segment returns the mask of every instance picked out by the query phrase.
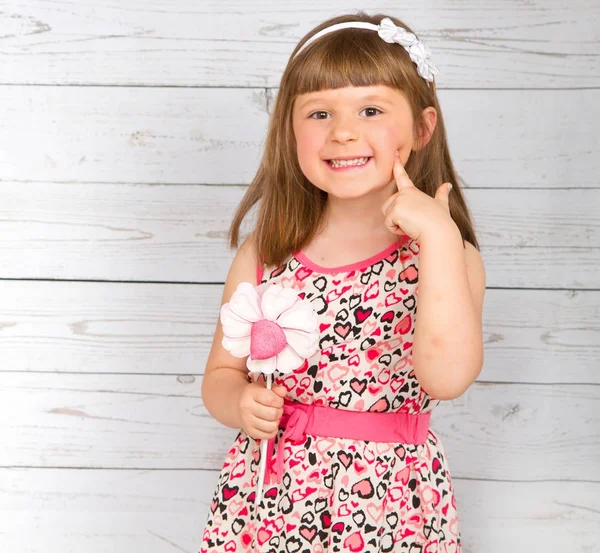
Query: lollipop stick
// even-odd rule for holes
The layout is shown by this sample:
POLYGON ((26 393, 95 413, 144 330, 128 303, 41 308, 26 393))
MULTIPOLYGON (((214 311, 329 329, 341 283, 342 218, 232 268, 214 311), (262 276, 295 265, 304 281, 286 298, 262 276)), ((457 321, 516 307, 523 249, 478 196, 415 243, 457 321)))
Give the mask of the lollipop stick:
MULTIPOLYGON (((257 508, 262 497, 263 486, 266 466, 266 459, 268 440, 262 438, 260 446, 260 460, 257 490, 255 501, 255 509, 257 508)), ((267 373, 266 378, 266 385, 267 389, 271 389, 271 381, 272 375, 267 373)))

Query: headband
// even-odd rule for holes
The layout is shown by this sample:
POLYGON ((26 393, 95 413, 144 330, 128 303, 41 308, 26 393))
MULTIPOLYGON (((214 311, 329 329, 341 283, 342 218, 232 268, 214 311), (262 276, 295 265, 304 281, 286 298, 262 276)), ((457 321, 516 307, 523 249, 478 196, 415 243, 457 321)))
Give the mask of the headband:
POLYGON ((335 24, 320 31, 307 40, 298 51, 296 56, 310 43, 324 35, 334 31, 349 28, 367 29, 376 31, 383 40, 389 43, 397 43, 403 46, 408 53, 412 61, 416 64, 419 75, 428 81, 433 81, 433 76, 439 72, 430 59, 431 52, 425 48, 424 44, 412 33, 402 27, 396 26, 390 18, 386 17, 377 25, 367 22, 362 22, 358 21, 335 24))

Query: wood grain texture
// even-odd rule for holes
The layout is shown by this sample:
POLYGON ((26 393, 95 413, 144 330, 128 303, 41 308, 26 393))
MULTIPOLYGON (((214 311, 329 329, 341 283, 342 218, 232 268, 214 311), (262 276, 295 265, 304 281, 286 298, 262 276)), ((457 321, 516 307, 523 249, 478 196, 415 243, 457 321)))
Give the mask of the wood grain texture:
MULTIPOLYGON (((237 431, 218 424, 204 408, 201 397, 201 378, 185 375, 149 375, 4 373, 0 393, 0 433, 3 445, 0 454, 0 467, 42 467, 160 469, 220 469, 237 431)), ((600 412, 597 407, 600 399, 600 385, 565 385, 475 383, 464 395, 455 400, 441 403, 433 412, 431 426, 441 439, 452 475, 459 477, 523 482, 547 480, 600 482, 596 464, 600 454, 600 412)))
MULTIPOLYGON (((226 237, 233 214, 246 189, 242 186, 146 185, 0 182, 2 230, 0 238, 1 277, 27 279, 39 278, 210 283, 224 281, 234 253, 227 248, 226 237)), ((469 189, 464 190, 481 244, 489 287, 549 288, 572 289, 600 288, 600 217, 596 206, 600 205, 600 189, 534 189, 469 189)), ((252 228, 253 220, 250 215, 244 227, 244 233, 252 228)))
MULTIPOLYGON (((153 374, 203 374, 219 311, 222 285, 196 285, 121 283, 3 281, 0 285, 0 371, 153 374)), ((581 292, 538 290, 487 290, 484 305, 485 362, 479 381, 515 382, 600 384, 598 360, 600 356, 600 292, 581 292)))
POLYGON ((53 87, 7 86, 0 88, 0 95, 6 132, 0 134, 0 180, 16 180, 23 183, 33 180, 82 183, 87 182, 111 182, 155 184, 180 183, 236 184, 249 182, 259 164, 259 151, 267 121, 265 89, 197 89, 94 87, 53 87))
POLYGON ((352 3, 342 0, 331 0, 325 4, 316 0, 294 0, 283 3, 274 0, 228 1, 205 0, 200 3, 193 0, 155 1, 130 0, 120 4, 100 4, 87 0, 77 2, 31 0, 10 5, 0 15, 0 26, 3 30, 0 72, 0 83, 183 86, 276 87, 295 44, 313 27, 331 16, 366 8, 367 13, 383 13, 399 17, 413 29, 432 52, 432 58, 440 71, 436 78, 437 86, 453 88, 554 88, 598 87, 600 83, 599 35, 600 5, 590 0, 574 0, 566 10, 563 1, 513 0, 509 2, 482 4, 474 0, 457 4, 451 0, 441 0, 434 3, 377 1, 352 3))
MULTIPOLYGON (((197 553, 218 473, 214 471, 190 470, 170 471, 69 470, 51 469, 0 469, 0 481, 3 491, 0 495, 0 539, 9 552, 38 553, 43 542, 45 551, 57 552, 126 553, 133 551, 150 551, 154 553, 197 553)), ((468 480, 452 477, 459 509, 464 553, 529 553, 533 551, 556 552, 593 552, 600 539, 600 483, 546 481, 526 483, 468 480)))
MULTIPOLYGON (((0 136, 0 181, 97 183, 186 184, 249 184, 259 165, 268 121, 268 99, 265 89, 126 87, 0 86, 4 131, 0 136)), ((595 154, 600 148, 600 138, 591 122, 600 119, 600 89, 553 90, 440 90, 439 98, 455 167, 467 186, 486 188, 582 188, 599 186, 595 154)))

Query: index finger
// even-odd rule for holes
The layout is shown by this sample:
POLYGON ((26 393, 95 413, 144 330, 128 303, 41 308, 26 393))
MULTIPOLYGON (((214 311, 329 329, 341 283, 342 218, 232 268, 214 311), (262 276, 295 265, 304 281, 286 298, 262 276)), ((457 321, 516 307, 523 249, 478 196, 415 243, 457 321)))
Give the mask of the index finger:
POLYGON ((400 160, 398 150, 396 150, 394 161, 393 170, 394 177, 399 191, 406 188, 413 187, 415 186, 410 179, 403 166, 400 160))

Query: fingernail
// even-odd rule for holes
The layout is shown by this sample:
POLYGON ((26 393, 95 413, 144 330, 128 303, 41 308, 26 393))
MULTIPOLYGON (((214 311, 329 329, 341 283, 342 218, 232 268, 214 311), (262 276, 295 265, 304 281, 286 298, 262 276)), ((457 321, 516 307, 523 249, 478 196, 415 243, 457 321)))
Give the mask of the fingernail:
POLYGON ((453 187, 453 186, 450 182, 449 184, 449 191, 451 191, 453 187))

